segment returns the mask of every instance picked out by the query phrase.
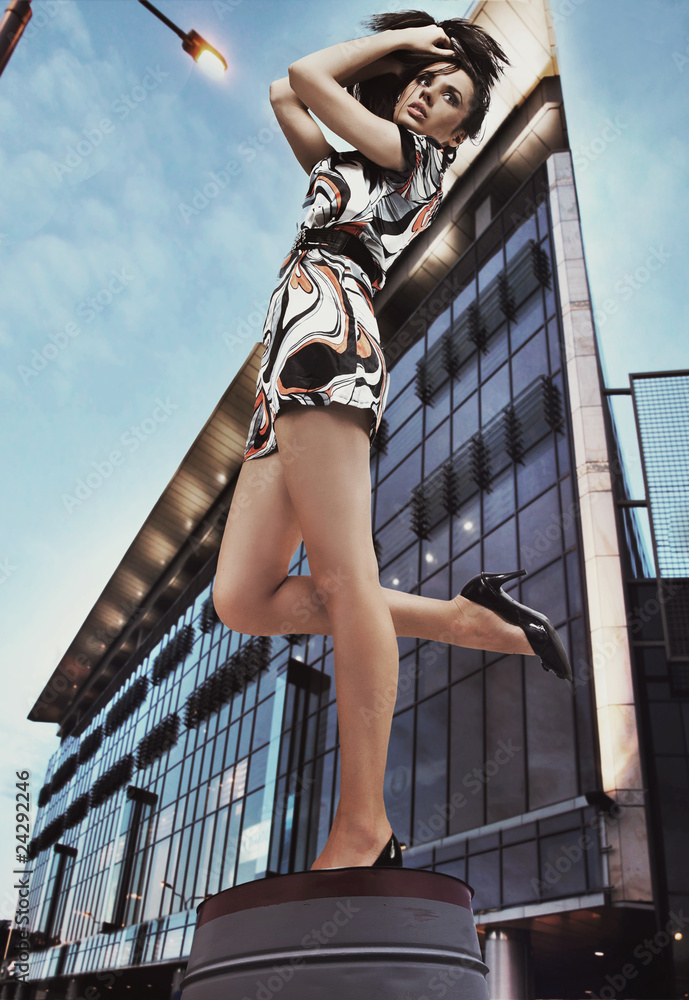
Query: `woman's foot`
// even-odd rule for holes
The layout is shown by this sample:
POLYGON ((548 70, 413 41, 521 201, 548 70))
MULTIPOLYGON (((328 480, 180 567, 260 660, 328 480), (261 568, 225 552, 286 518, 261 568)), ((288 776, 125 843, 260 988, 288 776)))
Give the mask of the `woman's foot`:
POLYGON ((448 602, 448 634, 439 636, 440 641, 448 641, 455 645, 495 652, 525 655, 536 655, 522 628, 506 621, 493 611, 463 597, 458 595, 448 602))
POLYGON ((350 827, 346 829, 341 825, 333 828, 321 853, 312 865, 310 870, 320 870, 333 868, 362 867, 372 866, 392 836, 392 828, 386 819, 383 824, 375 828, 358 828, 350 827))
POLYGON ((574 695, 573 672, 560 636, 550 620, 544 614, 518 602, 502 588, 502 584, 525 575, 527 570, 521 569, 507 573, 482 572, 469 580, 462 589, 460 596, 498 614, 503 620, 522 629, 535 654, 539 657, 544 670, 552 672, 559 678, 568 681, 574 695))

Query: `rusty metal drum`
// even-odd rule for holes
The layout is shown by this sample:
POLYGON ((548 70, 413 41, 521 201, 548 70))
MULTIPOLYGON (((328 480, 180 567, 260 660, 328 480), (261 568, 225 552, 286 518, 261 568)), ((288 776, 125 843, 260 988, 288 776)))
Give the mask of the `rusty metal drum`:
POLYGON ((182 1000, 443 1000, 489 1000, 486 979, 488 969, 482 959, 471 907, 472 888, 451 875, 407 869, 353 867, 276 876, 238 885, 205 900, 197 909, 198 919, 182 989, 182 1000))

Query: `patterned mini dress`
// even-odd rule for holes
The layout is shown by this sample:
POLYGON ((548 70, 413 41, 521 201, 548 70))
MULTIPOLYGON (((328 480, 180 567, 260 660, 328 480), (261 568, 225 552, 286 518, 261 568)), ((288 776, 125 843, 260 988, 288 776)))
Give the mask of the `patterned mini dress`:
POLYGON ((442 200, 443 148, 433 137, 418 134, 398 123, 405 163, 402 171, 381 168, 358 151, 334 152, 313 166, 299 229, 329 227, 355 235, 367 246, 379 269, 373 281, 357 262, 324 246, 292 249, 282 264, 269 305, 263 332, 264 350, 257 379, 255 401, 243 461, 265 456, 278 449, 274 423, 280 411, 295 405, 323 406, 335 401, 370 411, 369 440, 373 444, 388 397, 389 379, 372 302, 375 293, 383 287, 388 268, 414 238, 431 224, 442 200))

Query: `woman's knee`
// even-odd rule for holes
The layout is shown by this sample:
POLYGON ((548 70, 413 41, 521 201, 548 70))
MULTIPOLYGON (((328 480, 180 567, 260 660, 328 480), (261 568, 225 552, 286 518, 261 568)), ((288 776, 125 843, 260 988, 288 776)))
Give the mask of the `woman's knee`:
POLYGON ((247 601, 247 596, 237 587, 216 582, 212 590, 212 597, 215 610, 220 620, 227 628, 245 635, 253 635, 252 627, 255 617, 254 612, 254 602, 247 601))
POLYGON ((347 560, 314 565, 309 561, 311 577, 315 593, 321 602, 334 608, 356 602, 368 600, 381 589, 377 566, 366 566, 360 561, 354 563, 347 560))

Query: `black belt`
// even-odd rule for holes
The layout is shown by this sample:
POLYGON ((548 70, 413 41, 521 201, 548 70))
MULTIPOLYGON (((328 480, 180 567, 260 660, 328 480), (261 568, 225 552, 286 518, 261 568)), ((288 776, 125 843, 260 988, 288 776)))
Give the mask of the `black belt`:
POLYGON ((373 283, 381 274, 380 268, 369 250, 360 239, 345 231, 331 228, 302 228, 299 232, 291 250, 296 251, 306 246, 326 246, 336 253, 342 254, 351 258, 363 269, 373 283))

